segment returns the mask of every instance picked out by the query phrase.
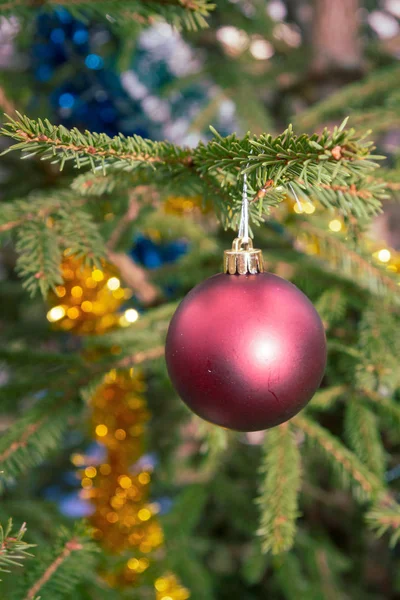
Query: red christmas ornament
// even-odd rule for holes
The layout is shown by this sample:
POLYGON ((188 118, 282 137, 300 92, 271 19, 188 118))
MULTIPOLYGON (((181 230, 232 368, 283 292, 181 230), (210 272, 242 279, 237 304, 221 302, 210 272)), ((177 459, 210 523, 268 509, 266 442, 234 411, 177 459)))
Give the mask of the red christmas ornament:
POLYGON ((242 249, 242 240, 237 238, 231 251, 225 252, 225 273, 217 274, 195 287, 180 304, 170 324, 166 345, 166 361, 171 380, 182 400, 198 415, 208 421, 236 431, 255 431, 270 428, 288 420, 296 414, 308 403, 321 383, 326 363, 326 343, 324 330, 320 317, 309 299, 293 284, 271 273, 262 273, 262 254, 247 243, 242 249))

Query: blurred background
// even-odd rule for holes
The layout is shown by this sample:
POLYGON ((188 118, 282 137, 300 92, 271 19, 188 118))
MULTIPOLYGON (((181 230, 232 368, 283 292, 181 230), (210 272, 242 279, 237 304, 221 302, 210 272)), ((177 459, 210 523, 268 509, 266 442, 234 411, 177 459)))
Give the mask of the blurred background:
MULTIPOLYGON (((342 214, 330 212, 309 198, 287 197, 255 234, 258 246, 266 249, 267 268, 297 283, 315 302, 333 343, 322 393, 316 405, 320 421, 334 436, 348 444, 364 464, 372 455, 377 474, 393 486, 395 496, 400 489, 400 444, 397 427, 364 415, 344 415, 343 393, 360 388, 398 400, 397 315, 382 315, 382 287, 400 284, 399 144, 400 140, 400 0, 221 0, 208 19, 209 27, 198 31, 177 30, 162 20, 116 22, 111 16, 70 12, 65 6, 8 15, 0 20, 0 107, 6 114, 20 113, 83 130, 141 137, 193 146, 211 139, 210 124, 222 135, 266 132, 277 135, 292 122, 297 133, 319 132, 350 117, 348 125, 367 135, 371 128, 378 153, 387 156, 378 175, 390 183, 382 214, 365 227, 342 214), (366 446, 354 444, 354 418, 367 421, 366 446), (359 253, 359 259, 347 253, 348 244, 359 253)), ((191 417, 177 399, 167 379, 162 360, 157 359, 151 369, 129 383, 120 380, 110 396, 129 390, 137 400, 140 439, 134 449, 136 486, 143 491, 142 515, 149 528, 131 544, 136 549, 127 562, 124 543, 101 520, 91 491, 97 470, 108 477, 101 414, 106 405, 94 402, 94 413, 57 440, 58 449, 41 465, 5 487, 0 516, 2 523, 12 514, 17 525, 28 520, 28 539, 42 547, 53 542, 56 524, 70 525, 88 517, 105 552, 95 570, 91 565, 73 594, 62 596, 73 600, 132 598, 214 600, 320 600, 393 600, 400 598, 399 549, 376 537, 363 522, 364 506, 332 480, 329 467, 305 450, 301 516, 295 547, 289 554, 262 554, 257 536, 259 508, 253 500, 261 495, 259 470, 264 436, 260 433, 232 436, 191 417), (156 547, 162 550, 157 566, 146 558, 156 547)), ((20 364, 10 367, 6 357, 0 370, 2 413, 0 428, 5 434, 20 412, 46 395, 46 378, 62 367, 45 365, 32 390, 28 353, 34 349, 62 355, 84 352, 91 357, 102 352, 101 345, 75 333, 105 333, 104 351, 118 353, 119 333, 106 335, 117 324, 123 331, 137 323, 137 338, 162 334, 168 323, 171 305, 199 281, 218 271, 222 250, 231 244, 232 234, 219 226, 209 206, 193 193, 153 189, 149 186, 124 185, 98 191, 102 199, 90 209, 110 242, 109 265, 87 277, 106 281, 111 296, 84 299, 105 305, 101 324, 88 326, 85 314, 77 320, 73 294, 88 293, 68 259, 63 260, 64 284, 46 300, 28 297, 15 275, 15 242, 7 238, 0 255, 1 302, 0 329, 5 348, 15 350, 20 364), (14 368, 18 374, 20 387, 9 384, 14 368)), ((61 190, 72 177, 74 170, 31 159, 21 163, 18 154, 6 154, 0 163, 1 201, 5 203, 37 193, 61 190)), ((17 584, 13 573, 3 577, 1 597, 13 600, 17 584)))

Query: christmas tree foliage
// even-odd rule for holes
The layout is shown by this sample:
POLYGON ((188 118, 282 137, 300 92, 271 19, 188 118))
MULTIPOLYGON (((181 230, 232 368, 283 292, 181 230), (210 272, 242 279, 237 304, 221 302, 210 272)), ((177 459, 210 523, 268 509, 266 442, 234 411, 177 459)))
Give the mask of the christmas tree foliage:
POLYGON ((9 600, 143 600, 243 600, 396 599, 398 592, 400 393, 399 357, 400 245, 394 217, 399 186, 398 9, 352 0, 219 2, 216 6, 204 0, 34 2, 0 0, 1 29, 11 28, 15 64, 6 65, 0 77, 0 105, 6 114, 2 121, 1 271, 0 428, 0 597, 9 600), (189 412, 172 387, 166 371, 164 349, 168 325, 182 297, 199 282, 220 271, 223 250, 229 248, 240 226, 244 177, 247 181, 251 235, 263 252, 266 269, 295 283, 315 303, 327 337, 328 363, 321 387, 307 407, 292 419, 265 432, 237 433, 209 424, 189 412))

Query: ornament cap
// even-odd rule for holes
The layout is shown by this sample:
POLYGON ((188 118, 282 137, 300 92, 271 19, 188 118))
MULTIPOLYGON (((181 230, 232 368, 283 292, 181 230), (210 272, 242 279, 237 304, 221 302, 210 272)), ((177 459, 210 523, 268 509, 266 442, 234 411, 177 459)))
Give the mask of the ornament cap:
POLYGON ((224 273, 245 275, 246 274, 256 274, 264 271, 263 264, 263 259, 261 250, 253 248, 253 244, 250 238, 246 239, 241 237, 236 237, 233 242, 231 250, 224 250, 224 273))

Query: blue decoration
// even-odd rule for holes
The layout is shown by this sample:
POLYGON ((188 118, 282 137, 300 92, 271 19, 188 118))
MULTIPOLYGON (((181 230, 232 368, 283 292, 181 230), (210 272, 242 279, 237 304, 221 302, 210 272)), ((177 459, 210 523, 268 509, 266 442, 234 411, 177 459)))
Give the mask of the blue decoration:
POLYGON ((163 242, 157 243, 150 238, 143 235, 139 235, 135 238, 133 246, 130 252, 131 257, 138 263, 149 269, 153 269, 158 268, 164 264, 174 262, 187 253, 189 246, 187 240, 178 240, 167 242, 163 242))
POLYGON ((104 63, 103 59, 98 55, 96 54, 90 54, 86 57, 85 62, 86 66, 90 69, 98 70, 102 68, 104 63))
POLYGON ((70 518, 84 518, 88 517, 93 513, 95 509, 93 505, 89 502, 81 498, 78 491, 77 491, 63 497, 59 502, 58 506, 61 513, 66 516, 70 518))
MULTIPOLYGON (((209 102, 207 87, 201 82, 178 88, 165 98, 162 90, 178 79, 199 68, 184 40, 171 31, 170 37, 165 25, 161 36, 157 26, 148 29, 139 36, 130 64, 126 71, 121 74, 116 68, 120 44, 106 24, 76 19, 64 7, 58 7, 54 10, 40 12, 36 20, 36 31, 30 54, 31 70, 36 82, 32 96, 30 110, 32 114, 49 97, 54 112, 53 119, 69 127, 75 127, 105 133, 112 137, 120 132, 127 136, 135 134, 153 139, 171 139, 179 143, 194 143, 210 134, 189 132, 190 124, 196 113, 209 102)), ((233 122, 227 123, 222 118, 214 123, 222 134, 229 132, 236 127, 233 122)), ((158 258, 150 250, 146 260, 153 269, 159 266, 158 258)))
POLYGON ((59 105, 63 108, 71 108, 74 104, 75 100, 74 96, 70 93, 64 93, 59 96, 59 101, 58 99, 59 105))

